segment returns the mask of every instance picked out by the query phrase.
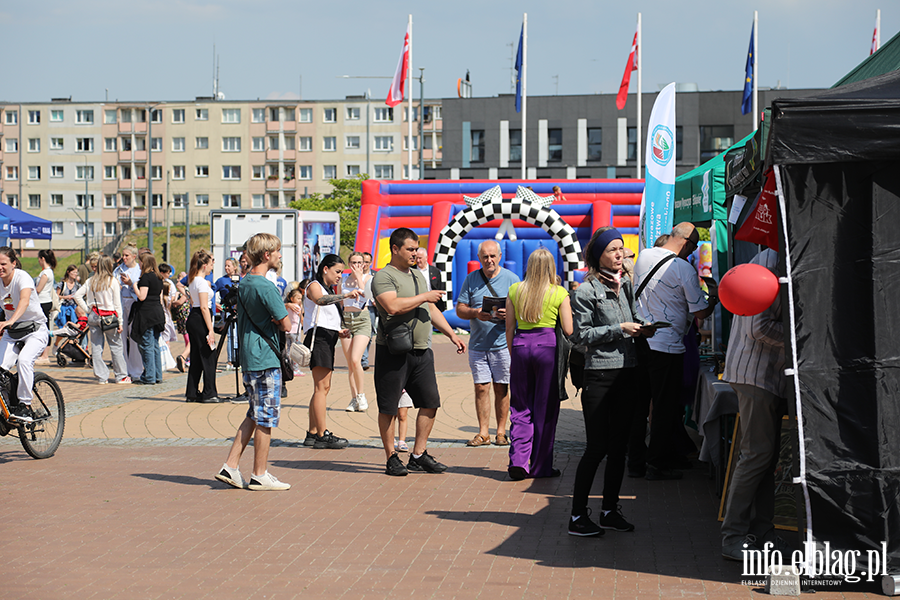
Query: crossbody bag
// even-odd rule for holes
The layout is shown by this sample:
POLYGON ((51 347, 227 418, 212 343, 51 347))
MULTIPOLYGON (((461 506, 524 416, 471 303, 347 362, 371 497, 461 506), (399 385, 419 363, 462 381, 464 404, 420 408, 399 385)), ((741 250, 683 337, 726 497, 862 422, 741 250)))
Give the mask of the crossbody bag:
POLYGON ((292 381, 294 377, 293 368, 290 357, 279 351, 276 344, 269 338, 263 334, 261 330, 250 317, 239 295, 238 300, 241 306, 241 310, 245 311, 248 320, 258 335, 265 340, 275 354, 279 359, 281 368, 282 380, 285 382, 292 381))
MULTIPOLYGON (((406 354, 412 351, 414 347, 414 326, 411 321, 397 324, 389 328, 382 323, 383 319, 379 319, 379 324, 382 328, 383 337, 390 353, 397 355, 406 354)), ((419 294, 418 282, 414 273, 410 273, 414 283, 415 291, 415 295, 419 294)), ((419 310, 419 306, 415 310, 419 310)))

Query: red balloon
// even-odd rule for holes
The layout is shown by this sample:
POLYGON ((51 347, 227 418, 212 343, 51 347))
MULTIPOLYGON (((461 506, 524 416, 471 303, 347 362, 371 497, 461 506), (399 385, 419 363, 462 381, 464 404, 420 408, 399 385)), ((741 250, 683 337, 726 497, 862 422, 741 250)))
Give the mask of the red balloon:
POLYGON ((758 314, 769 308, 779 293, 780 286, 777 276, 761 265, 747 263, 735 266, 723 276, 719 285, 719 297, 723 306, 735 315, 749 316, 758 314))

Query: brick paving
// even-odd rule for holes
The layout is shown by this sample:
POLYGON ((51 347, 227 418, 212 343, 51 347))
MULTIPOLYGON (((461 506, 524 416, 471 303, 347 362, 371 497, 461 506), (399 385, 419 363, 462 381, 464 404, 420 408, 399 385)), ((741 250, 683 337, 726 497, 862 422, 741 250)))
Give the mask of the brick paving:
MULTIPOLYGON (((311 384, 309 375, 292 381, 270 458, 272 472, 294 486, 289 492, 267 494, 231 489, 213 479, 246 407, 231 404, 205 405, 183 403, 184 374, 166 373, 163 386, 98 386, 87 369, 41 367, 61 382, 69 413, 64 441, 56 457, 39 462, 27 457, 14 437, 0 438, 0 497, 9 508, 0 560, 5 565, 2 598, 394 598, 754 598, 761 589, 741 585, 741 565, 720 559, 716 489, 702 468, 691 470, 681 482, 660 482, 626 479, 622 492, 622 511, 638 528, 633 534, 610 532, 598 539, 568 537, 566 523, 583 430, 578 399, 563 402, 555 465, 563 471, 559 479, 512 482, 506 477, 506 450, 497 447, 465 448, 463 443, 477 432, 466 360, 437 338, 435 348, 443 403, 434 432, 433 454, 451 467, 444 475, 414 474, 404 478, 385 477, 373 401, 366 414, 343 411, 349 399, 346 371, 336 371, 329 401, 329 428, 353 441, 350 449, 335 451, 302 448, 311 384)), ((817 598, 864 598, 864 593, 818 592, 817 598)), ((224 373, 218 384, 222 394, 233 390, 233 373, 224 373)), ((249 449, 240 467, 250 473, 252 453, 249 449)))

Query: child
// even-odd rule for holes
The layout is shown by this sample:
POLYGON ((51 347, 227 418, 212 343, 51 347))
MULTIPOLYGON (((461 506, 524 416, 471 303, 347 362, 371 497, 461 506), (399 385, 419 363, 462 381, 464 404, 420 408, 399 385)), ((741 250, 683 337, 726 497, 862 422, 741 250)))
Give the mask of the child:
MULTIPOLYGON (((297 343, 302 343, 300 331, 300 327, 303 317, 303 292, 299 289, 295 289, 288 292, 285 298, 284 302, 291 320, 291 330, 286 332, 286 336, 288 344, 297 343)), ((294 364, 294 376, 304 376, 304 374, 300 369, 299 365, 294 364)))
POLYGON ((409 408, 414 407, 411 398, 404 388, 402 392, 399 403, 397 423, 398 421, 398 441, 395 442, 395 450, 399 452, 408 452, 409 448, 405 440, 407 436, 408 419, 407 419, 409 408))

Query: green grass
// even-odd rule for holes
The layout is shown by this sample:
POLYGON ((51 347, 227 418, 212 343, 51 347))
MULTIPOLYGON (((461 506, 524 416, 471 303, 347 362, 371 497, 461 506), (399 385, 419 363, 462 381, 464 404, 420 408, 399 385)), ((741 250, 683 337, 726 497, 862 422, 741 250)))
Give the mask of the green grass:
MULTIPOLYGON (((168 258, 167 263, 173 266, 176 275, 186 267, 185 260, 185 229, 182 225, 171 229, 171 244, 168 250, 168 258)), ((191 254, 202 248, 210 249, 210 225, 190 225, 190 248, 191 254)), ((130 243, 139 248, 148 246, 148 228, 140 228, 130 232, 124 237, 123 245, 130 243)), ((166 242, 166 227, 155 227, 154 232, 154 244, 153 253, 158 262, 162 262, 162 244, 166 242)))

